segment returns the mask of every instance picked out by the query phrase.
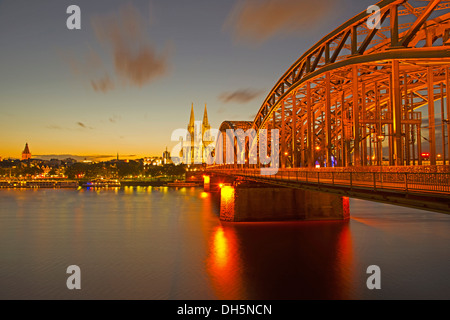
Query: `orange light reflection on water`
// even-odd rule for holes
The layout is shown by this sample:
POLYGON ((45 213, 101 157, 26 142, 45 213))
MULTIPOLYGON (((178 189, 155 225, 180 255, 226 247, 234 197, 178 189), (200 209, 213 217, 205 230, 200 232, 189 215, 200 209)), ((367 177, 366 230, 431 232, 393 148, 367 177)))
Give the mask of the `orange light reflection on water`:
POLYGON ((228 227, 221 225, 216 227, 211 237, 208 259, 207 260, 207 268, 212 280, 212 284, 219 299, 223 299, 234 300, 243 298, 242 279, 241 272, 242 264, 239 255, 239 246, 235 231, 232 227, 228 227))
POLYGON ((200 198, 205 199, 206 199, 210 196, 209 195, 207 192, 203 192, 200 194, 200 198))
POLYGON ((337 244, 337 264, 340 270, 340 274, 338 277, 340 281, 339 287, 342 289, 340 294, 342 299, 351 299, 352 292, 355 290, 348 284, 353 283, 352 278, 355 277, 354 257, 352 236, 349 224, 344 224, 340 233, 339 234, 337 244))
POLYGON ((214 236, 213 246, 215 265, 216 268, 223 269, 227 264, 227 256, 229 256, 228 249, 229 251, 227 240, 224 234, 223 227, 219 226, 216 230, 214 236))

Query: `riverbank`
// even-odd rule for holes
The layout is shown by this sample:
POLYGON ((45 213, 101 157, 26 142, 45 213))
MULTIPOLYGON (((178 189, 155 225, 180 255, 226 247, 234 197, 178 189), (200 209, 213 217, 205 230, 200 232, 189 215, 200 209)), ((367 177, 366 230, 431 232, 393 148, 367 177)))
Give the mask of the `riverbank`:
MULTIPOLYGON (((74 188, 83 187, 90 180, 68 180, 54 179, 52 180, 0 180, 0 188, 74 188)), ((143 186, 161 187, 168 186, 168 184, 173 183, 179 180, 122 180, 124 181, 119 180, 120 184, 120 187, 143 186)))

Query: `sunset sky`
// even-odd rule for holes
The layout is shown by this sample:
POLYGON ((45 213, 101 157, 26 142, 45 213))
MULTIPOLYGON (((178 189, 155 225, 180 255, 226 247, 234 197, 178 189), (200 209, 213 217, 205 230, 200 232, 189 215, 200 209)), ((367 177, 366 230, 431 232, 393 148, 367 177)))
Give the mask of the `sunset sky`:
POLYGON ((270 90, 287 68, 311 46, 332 30, 377 1, 357 0, 246 0, 242 1, 224 0, 140 0, 130 1, 108 0, 71 1, 59 0, 0 0, 0 158, 19 158, 27 141, 33 155, 115 156, 117 152, 125 157, 161 155, 167 145, 171 149, 177 142, 170 142, 171 134, 177 128, 186 128, 192 102, 197 120, 202 120, 205 102, 212 128, 218 128, 223 120, 252 120, 270 90), (81 7, 81 30, 67 30, 67 6, 75 4, 81 7))

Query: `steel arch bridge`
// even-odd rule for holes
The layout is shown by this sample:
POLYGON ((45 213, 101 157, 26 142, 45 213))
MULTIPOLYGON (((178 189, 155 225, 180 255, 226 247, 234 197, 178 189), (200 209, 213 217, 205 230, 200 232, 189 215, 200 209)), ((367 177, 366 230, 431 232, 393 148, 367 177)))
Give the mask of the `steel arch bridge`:
POLYGON ((262 129, 278 129, 280 134, 280 168, 322 167, 379 166, 387 163, 392 166, 417 165, 424 164, 423 152, 429 153, 429 165, 444 164, 450 160, 450 147, 448 141, 450 134, 450 101, 448 97, 450 54, 450 0, 383 0, 376 4, 380 9, 375 16, 365 11, 349 20, 326 36, 302 55, 282 76, 264 100, 253 122, 224 122, 219 130, 250 127, 258 132, 262 129), (370 29, 378 21, 378 27, 370 29))

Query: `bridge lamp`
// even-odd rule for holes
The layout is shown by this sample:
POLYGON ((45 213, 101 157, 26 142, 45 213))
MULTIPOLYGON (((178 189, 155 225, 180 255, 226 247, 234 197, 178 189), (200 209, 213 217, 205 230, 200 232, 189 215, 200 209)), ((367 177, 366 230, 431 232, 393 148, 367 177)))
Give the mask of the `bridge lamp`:
POLYGON ((441 154, 437 154, 437 158, 441 158, 443 156, 441 154))
POLYGON ((318 151, 321 149, 320 146, 316 146, 315 150, 316 149, 318 151))
POLYGON ((284 155, 287 156, 288 154, 288 152, 285 152, 284 155))

